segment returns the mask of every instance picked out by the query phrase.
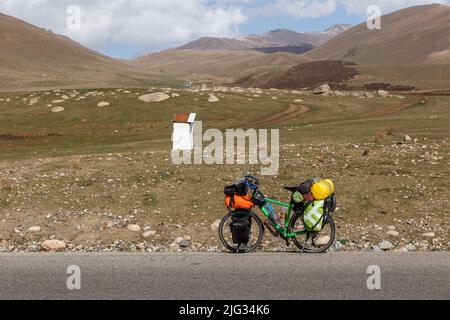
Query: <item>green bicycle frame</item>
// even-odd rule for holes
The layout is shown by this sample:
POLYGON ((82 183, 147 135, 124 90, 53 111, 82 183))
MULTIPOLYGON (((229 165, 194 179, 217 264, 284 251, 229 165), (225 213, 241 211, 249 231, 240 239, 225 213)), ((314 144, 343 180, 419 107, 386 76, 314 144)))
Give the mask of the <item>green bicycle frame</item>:
POLYGON ((293 207, 292 203, 289 204, 272 199, 268 198, 265 198, 265 202, 273 204, 283 207, 288 208, 288 212, 286 214, 285 225, 283 230, 275 221, 274 221, 265 207, 261 207, 260 209, 268 219, 271 224, 278 232, 282 237, 286 239, 295 237, 299 235, 303 235, 306 234, 306 231, 292 233, 288 233, 289 231, 289 225, 293 208, 293 207))

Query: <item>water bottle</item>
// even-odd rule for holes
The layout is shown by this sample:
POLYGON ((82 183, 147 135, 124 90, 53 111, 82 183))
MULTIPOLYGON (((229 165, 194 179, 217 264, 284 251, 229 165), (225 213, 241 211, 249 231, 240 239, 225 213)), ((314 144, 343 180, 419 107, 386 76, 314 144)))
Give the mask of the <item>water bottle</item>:
POLYGON ((275 209, 272 205, 271 203, 268 203, 264 206, 267 211, 274 222, 278 222, 280 219, 279 215, 277 214, 275 209))

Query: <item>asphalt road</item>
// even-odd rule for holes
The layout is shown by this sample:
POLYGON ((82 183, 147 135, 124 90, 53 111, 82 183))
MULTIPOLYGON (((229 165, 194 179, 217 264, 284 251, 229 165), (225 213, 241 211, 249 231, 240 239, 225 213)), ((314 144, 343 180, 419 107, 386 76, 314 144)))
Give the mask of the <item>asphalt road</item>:
MULTIPOLYGON (((282 300, 326 299, 450 299, 450 253, 403 253, 399 254, 377 253, 333 253, 320 255, 265 253, 242 255, 220 254, 151 254, 0 254, 0 299, 90 299, 177 300, 181 299, 194 300, 237 300, 249 299, 254 300, 269 299, 282 300), (78 266, 81 273, 80 282, 81 289, 69 290, 67 286, 68 277, 67 268, 72 265, 78 266), (381 289, 369 290, 367 283, 370 276, 367 272, 369 266, 379 267, 381 289)), ((378 285, 372 276, 370 284, 378 285)), ((70 283, 77 284, 77 280, 70 283)))

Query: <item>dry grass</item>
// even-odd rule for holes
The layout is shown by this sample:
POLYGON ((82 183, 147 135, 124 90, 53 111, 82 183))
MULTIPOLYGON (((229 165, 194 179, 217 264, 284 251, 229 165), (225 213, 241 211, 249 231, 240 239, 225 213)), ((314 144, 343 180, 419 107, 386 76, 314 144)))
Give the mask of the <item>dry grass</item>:
POLYGON ((5 191, 10 193, 14 191, 15 190, 17 186, 15 182, 14 181, 10 179, 4 178, 5 179, 0 179, 0 189, 1 191, 5 191))
POLYGON ((392 127, 385 127, 379 131, 376 135, 374 141, 377 142, 385 139, 389 136, 392 136, 394 132, 392 127))

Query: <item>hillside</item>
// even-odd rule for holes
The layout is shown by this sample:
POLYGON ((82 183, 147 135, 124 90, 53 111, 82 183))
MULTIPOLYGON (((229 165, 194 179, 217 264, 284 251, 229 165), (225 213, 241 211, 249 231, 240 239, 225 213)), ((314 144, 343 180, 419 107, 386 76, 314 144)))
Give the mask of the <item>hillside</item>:
POLYGON ((208 51, 194 50, 169 50, 162 52, 153 54, 136 59, 133 63, 141 68, 142 70, 174 76, 182 76, 195 78, 208 79, 226 82, 231 82, 246 75, 256 73, 262 73, 270 71, 284 71, 300 63, 305 61, 300 55, 288 53, 279 53, 267 54, 251 50, 212 50, 208 51))
POLYGON ((382 17, 382 30, 369 30, 365 22, 343 33, 312 51, 305 54, 306 58, 313 60, 345 60, 364 65, 380 64, 385 65, 431 63, 450 63, 450 6, 434 4, 407 8, 382 17))
POLYGON ((252 83, 252 79, 269 79, 282 73, 300 63, 307 62, 300 55, 311 50, 350 28, 350 25, 334 25, 323 32, 301 33, 285 29, 278 29, 259 35, 242 36, 234 39, 228 38, 222 38, 204 37, 177 48, 143 56, 133 61, 134 65, 148 72, 153 72, 178 77, 185 77, 204 80, 211 80, 219 82, 234 82, 239 80, 240 84, 245 85, 252 83))
POLYGON ((68 38, 37 27, 12 17, 0 13, 0 79, 1 85, 0 90, 66 86, 107 86, 117 84, 136 84, 150 82, 157 77, 143 74, 138 70, 124 62, 111 58, 84 47, 68 38))
POLYGON ((339 84, 347 81, 360 74, 352 68, 354 64, 349 62, 337 61, 333 61, 316 61, 303 63, 290 69, 278 77, 274 77, 266 83, 262 83, 258 86, 268 88, 295 89, 311 87, 324 83, 339 84))

